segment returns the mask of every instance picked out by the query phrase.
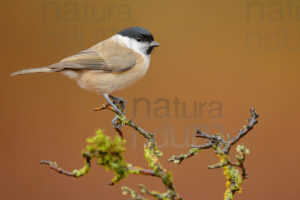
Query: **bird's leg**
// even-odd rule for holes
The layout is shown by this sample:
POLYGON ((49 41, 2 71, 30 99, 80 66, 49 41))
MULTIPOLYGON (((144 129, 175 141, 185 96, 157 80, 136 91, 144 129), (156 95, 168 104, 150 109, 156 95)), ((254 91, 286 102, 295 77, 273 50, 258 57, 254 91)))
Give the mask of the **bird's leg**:
POLYGON ((113 126, 118 132, 120 136, 120 131, 119 133, 120 128, 124 125, 123 124, 120 118, 120 115, 117 115, 113 118, 112 123, 113 126))
POLYGON ((115 110, 121 117, 123 115, 123 111, 122 113, 118 107, 117 109, 117 107, 111 100, 108 94, 106 93, 103 94, 104 97, 115 110))
MULTIPOLYGON (((115 111, 117 114, 112 121, 113 127, 118 130, 124 125, 124 120, 126 119, 123 114, 123 111, 126 105, 126 101, 122 98, 117 98, 107 94, 108 93, 103 94, 103 96, 104 96, 115 111)), ((119 131, 118 131, 121 136, 122 138, 122 133, 121 135, 119 131)))
POLYGON ((120 108, 122 112, 123 112, 126 106, 126 104, 127 104, 125 99, 121 97, 115 97, 111 95, 108 96, 113 100, 113 103, 114 101, 115 105, 120 106, 119 108, 120 108))

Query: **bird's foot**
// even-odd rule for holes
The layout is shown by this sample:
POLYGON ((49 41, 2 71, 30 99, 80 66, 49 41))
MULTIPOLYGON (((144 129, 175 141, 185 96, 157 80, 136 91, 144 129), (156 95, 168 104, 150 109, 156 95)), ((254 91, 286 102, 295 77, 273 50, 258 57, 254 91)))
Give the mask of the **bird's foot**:
POLYGON ((125 126, 126 121, 126 117, 125 119, 124 115, 116 115, 112 121, 113 127, 116 129, 120 129, 124 124, 125 126))
POLYGON ((103 94, 103 95, 106 99, 108 102, 108 104, 105 104, 99 108, 95 109, 96 111, 105 109, 109 109, 116 113, 117 114, 112 121, 113 127, 116 129, 118 129, 122 127, 126 122, 126 118, 124 115, 124 110, 126 106, 126 102, 125 99, 115 97, 106 93, 103 94))
POLYGON ((111 95, 108 96, 112 99, 112 100, 115 105, 123 112, 124 111, 127 104, 126 100, 124 98, 120 97, 115 97, 111 95))
POLYGON ((104 104, 94 109, 94 111, 99 111, 107 109, 109 109, 113 111, 119 115, 121 116, 125 114, 124 109, 126 105, 126 101, 122 98, 118 98, 118 99, 112 101, 113 105, 109 103, 104 104))

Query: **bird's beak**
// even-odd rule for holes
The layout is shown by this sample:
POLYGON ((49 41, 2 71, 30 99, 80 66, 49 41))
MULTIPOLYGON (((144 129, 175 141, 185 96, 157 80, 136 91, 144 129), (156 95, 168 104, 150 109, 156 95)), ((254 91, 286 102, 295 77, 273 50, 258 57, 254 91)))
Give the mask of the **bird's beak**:
POLYGON ((150 44, 151 47, 156 47, 160 46, 160 44, 154 41, 153 40, 150 44))

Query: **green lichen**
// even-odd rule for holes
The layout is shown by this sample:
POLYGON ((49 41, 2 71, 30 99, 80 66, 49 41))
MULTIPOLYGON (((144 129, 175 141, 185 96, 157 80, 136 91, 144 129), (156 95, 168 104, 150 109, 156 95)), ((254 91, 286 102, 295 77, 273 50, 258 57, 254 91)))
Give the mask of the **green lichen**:
POLYGON ((242 144, 243 145, 238 145, 236 148, 236 150, 238 154, 236 157, 238 159, 243 159, 245 156, 246 155, 250 154, 250 150, 246 148, 246 146, 242 144))
POLYGON ((149 167, 153 170, 158 177, 161 177, 163 178, 163 182, 172 182, 172 180, 164 180, 167 179, 171 179, 171 175, 168 174, 164 176, 166 177, 162 177, 164 175, 165 169, 164 169, 159 161, 159 157, 162 156, 162 152, 155 148, 157 147, 152 148, 150 142, 147 147, 147 145, 144 146, 144 155, 149 167))
POLYGON ((228 165, 224 167, 223 166, 224 171, 224 175, 225 175, 227 181, 226 184, 226 188, 227 188, 224 195, 224 200, 232 200, 233 198, 234 193, 237 192, 241 193, 242 190, 240 186, 243 181, 242 176, 241 176, 239 171, 234 167, 228 165))
POLYGON ((172 174, 164 169, 159 161, 158 157, 162 156, 162 152, 156 149, 156 147, 153 148, 150 142, 149 144, 144 146, 144 155, 149 167, 155 172, 156 176, 160 177, 163 183, 166 187, 168 189, 165 193, 161 193, 156 191, 149 191, 145 186, 141 185, 140 186, 142 193, 150 195, 158 199, 167 200, 173 199, 179 195, 175 192, 172 180, 172 174))
POLYGON ((195 148, 191 148, 187 154, 182 154, 178 156, 174 155, 170 158, 169 157, 168 162, 172 162, 176 164, 181 164, 182 161, 186 159, 195 155, 196 155, 201 152, 201 149, 195 148))
POLYGON ((125 195, 130 195, 130 197, 134 200, 147 200, 147 199, 139 195, 136 191, 132 189, 127 187, 128 186, 125 186, 121 187, 122 192, 123 190, 122 194, 125 195))
MULTIPOLYGON (((98 159, 98 164, 102 166, 107 170, 114 171, 114 177, 112 180, 112 184, 114 184, 125 178, 128 174, 132 172, 132 171, 128 169, 132 166, 126 162, 123 157, 123 153, 125 152, 124 143, 125 145, 125 140, 121 139, 121 137, 117 136, 113 139, 103 134, 102 130, 98 130, 95 136, 88 138, 87 141, 88 144, 82 154, 84 157, 88 157, 89 159, 96 158, 98 159)), ((80 170, 76 170, 72 173, 76 173, 78 175, 84 174, 85 171, 89 171, 90 166, 85 166, 80 170)))
MULTIPOLYGON (((226 180, 226 190, 224 194, 224 200, 233 200, 233 197, 235 193, 236 192, 242 193, 242 189, 240 186, 244 179, 237 167, 233 165, 229 158, 229 155, 223 154, 219 154, 220 161, 219 166, 222 166, 224 171, 223 173, 224 173, 226 180)), ((235 156, 239 162, 236 164, 240 167, 242 167, 245 157, 245 153, 249 154, 250 151, 243 145, 238 145, 236 149, 238 153, 239 154, 235 156)))
POLYGON ((71 172, 77 177, 80 177, 86 175, 88 172, 89 174, 90 168, 90 164, 86 164, 85 166, 78 170, 76 169, 71 172))

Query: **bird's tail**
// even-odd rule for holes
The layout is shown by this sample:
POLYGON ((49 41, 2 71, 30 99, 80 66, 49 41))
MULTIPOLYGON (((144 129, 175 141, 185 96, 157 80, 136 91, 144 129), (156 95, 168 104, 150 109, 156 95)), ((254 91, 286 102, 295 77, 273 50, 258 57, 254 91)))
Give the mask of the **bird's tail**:
POLYGON ((46 67, 42 67, 40 68, 36 68, 26 69, 15 72, 10 75, 13 76, 24 74, 34 73, 47 72, 52 72, 53 70, 53 69, 46 67))

